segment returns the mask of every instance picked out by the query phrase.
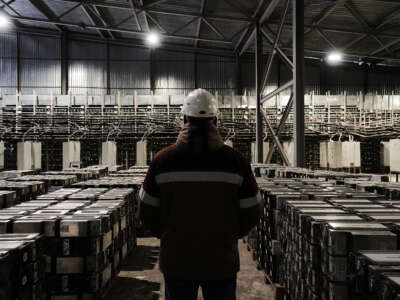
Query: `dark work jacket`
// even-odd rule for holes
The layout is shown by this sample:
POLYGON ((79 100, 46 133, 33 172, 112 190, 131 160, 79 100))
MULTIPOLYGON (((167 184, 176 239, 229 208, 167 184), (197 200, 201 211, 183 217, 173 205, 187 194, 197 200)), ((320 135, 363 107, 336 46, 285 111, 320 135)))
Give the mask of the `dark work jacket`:
POLYGON ((246 235, 258 222, 261 205, 257 185, 249 164, 240 152, 224 144, 216 128, 212 125, 203 136, 199 135, 199 128, 185 126, 181 132, 176 143, 160 151, 152 161, 139 195, 141 202, 141 216, 144 223, 161 241, 161 245, 159 265, 162 272, 167 276, 182 279, 207 280, 232 279, 239 270, 238 239, 246 235))

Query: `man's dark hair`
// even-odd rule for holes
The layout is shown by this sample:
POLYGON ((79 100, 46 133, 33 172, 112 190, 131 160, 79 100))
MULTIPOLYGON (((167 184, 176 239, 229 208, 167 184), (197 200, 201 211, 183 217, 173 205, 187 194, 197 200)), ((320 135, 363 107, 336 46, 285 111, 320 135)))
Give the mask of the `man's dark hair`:
POLYGON ((190 127, 207 127, 207 128, 211 125, 217 126, 217 119, 216 117, 202 118, 192 117, 184 115, 184 124, 189 124, 190 127))
POLYGON ((203 118, 192 117, 184 115, 184 124, 188 124, 189 128, 189 144, 193 147, 197 148, 199 150, 207 151, 208 147, 209 132, 211 128, 217 125, 217 117, 203 118))

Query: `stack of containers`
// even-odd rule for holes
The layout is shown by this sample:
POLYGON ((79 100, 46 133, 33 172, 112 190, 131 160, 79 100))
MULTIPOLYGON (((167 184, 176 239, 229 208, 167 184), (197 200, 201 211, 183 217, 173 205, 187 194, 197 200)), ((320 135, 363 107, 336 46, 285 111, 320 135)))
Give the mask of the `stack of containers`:
MULTIPOLYGON (((135 217, 137 206, 136 196, 138 187, 133 188, 89 188, 84 190, 77 188, 65 188, 46 194, 38 196, 35 200, 24 202, 15 206, 0 210, 0 233, 11 233, 15 235, 30 233, 42 234, 43 253, 45 257, 45 263, 38 272, 38 278, 45 280, 44 290, 39 294, 52 300, 67 299, 102 299, 110 285, 111 279, 118 274, 121 263, 136 245, 135 217)), ((0 260, 0 270, 3 270, 3 262, 7 269, 8 253, 4 253, 4 260, 0 260)), ((16 289, 16 284, 10 284, 5 293, 9 294, 8 288, 16 289)), ((43 300, 40 298, 24 298, 17 299, 43 300)))
MULTIPOLYGON (((280 168, 273 173, 293 177, 289 178, 271 178, 258 180, 265 203, 262 217, 257 227, 248 237, 249 247, 253 249, 260 268, 264 269, 269 281, 280 283, 294 299, 346 300, 351 299, 393 299, 391 298, 357 298, 356 290, 359 284, 357 277, 357 258, 360 252, 368 250, 393 251, 400 248, 400 201, 395 199, 398 195, 396 185, 385 183, 366 183, 365 179, 359 182, 352 179, 352 184, 337 185, 349 181, 340 173, 337 180, 332 172, 325 178, 316 178, 320 172, 280 168), (279 258, 275 264, 269 262, 270 253, 275 253, 279 258), (369 191, 380 192, 393 198, 389 200, 384 196, 369 191)), ((380 282, 388 283, 387 287, 394 289, 395 277, 384 273, 380 282)))
POLYGON ((46 296, 44 280, 44 276, 45 260, 44 261, 42 238, 39 234, 0 234, 0 299, 8 300, 12 300, 16 299, 21 300, 46 300, 46 296))

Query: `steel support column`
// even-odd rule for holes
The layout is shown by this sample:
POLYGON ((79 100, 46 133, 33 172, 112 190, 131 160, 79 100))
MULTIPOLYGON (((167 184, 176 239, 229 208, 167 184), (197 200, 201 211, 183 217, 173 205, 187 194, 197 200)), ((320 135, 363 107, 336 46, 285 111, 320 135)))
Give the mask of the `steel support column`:
POLYGON ((327 68, 326 63, 323 59, 320 63, 320 93, 321 95, 325 95, 327 91, 327 68))
POLYGON ((154 49, 150 49, 150 89, 153 94, 155 93, 155 70, 154 55, 155 57, 154 49))
POLYGON ((110 73, 110 45, 111 44, 107 43, 106 48, 107 61, 106 80, 106 92, 109 96, 111 94, 111 90, 110 73))
POLYGON ((61 37, 61 93, 64 95, 68 94, 68 85, 69 87, 68 80, 68 33, 64 31, 61 37))
POLYGON ((199 88, 198 87, 198 73, 197 75, 198 71, 198 57, 197 50, 194 54, 194 77, 195 89, 199 88))
POLYGON ((236 91, 237 95, 242 95, 243 93, 242 75, 241 73, 240 56, 236 53, 235 61, 236 63, 236 73, 237 71, 236 78, 236 91))
POLYGON ((305 137, 304 114, 304 0, 292 0, 293 14, 292 12, 293 20, 293 27, 292 31, 293 35, 293 62, 294 66, 293 73, 293 77, 294 109, 294 144, 295 150, 294 165, 297 167, 305 167, 305 137))
POLYGON ((262 37, 260 29, 260 25, 257 23, 255 30, 255 74, 256 106, 256 136, 257 158, 257 163, 263 163, 263 124, 262 120, 263 116, 262 111, 261 97, 262 87, 262 76, 263 74, 262 69, 263 65, 262 56, 263 52, 262 51, 262 37))
POLYGON ((369 67, 366 63, 364 69, 364 74, 363 91, 364 99, 366 95, 369 91, 369 67))
POLYGON ((20 92, 21 92, 21 55, 21 41, 20 34, 18 31, 16 36, 17 38, 17 54, 16 52, 17 60, 17 91, 20 92))

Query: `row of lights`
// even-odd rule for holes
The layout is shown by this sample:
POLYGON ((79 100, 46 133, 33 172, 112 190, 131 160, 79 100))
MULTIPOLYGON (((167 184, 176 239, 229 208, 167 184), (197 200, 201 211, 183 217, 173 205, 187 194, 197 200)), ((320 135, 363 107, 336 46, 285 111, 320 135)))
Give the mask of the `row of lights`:
MULTIPOLYGON (((326 60, 328 63, 333 65, 338 64, 343 60, 343 54, 339 52, 335 51, 330 53, 326 56, 326 60)), ((159 46, 160 42, 160 36, 158 33, 154 32, 150 32, 146 37, 146 41, 149 46, 151 47, 155 47, 159 46)), ((2 14, 0 14, 0 27, 6 27, 8 26, 10 22, 8 18, 2 14)))

